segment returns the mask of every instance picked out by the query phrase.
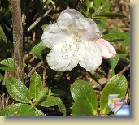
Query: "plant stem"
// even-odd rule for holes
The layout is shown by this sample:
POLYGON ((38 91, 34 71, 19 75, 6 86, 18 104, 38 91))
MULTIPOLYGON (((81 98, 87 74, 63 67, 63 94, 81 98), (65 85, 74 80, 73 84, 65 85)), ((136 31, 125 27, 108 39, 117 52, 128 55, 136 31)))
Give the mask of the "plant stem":
POLYGON ((15 77, 21 81, 23 82, 24 76, 23 78, 24 74, 23 59, 23 33, 22 22, 21 15, 20 4, 20 0, 13 0, 11 1, 12 9, 12 15, 13 31, 13 37, 14 51, 15 67, 15 77))

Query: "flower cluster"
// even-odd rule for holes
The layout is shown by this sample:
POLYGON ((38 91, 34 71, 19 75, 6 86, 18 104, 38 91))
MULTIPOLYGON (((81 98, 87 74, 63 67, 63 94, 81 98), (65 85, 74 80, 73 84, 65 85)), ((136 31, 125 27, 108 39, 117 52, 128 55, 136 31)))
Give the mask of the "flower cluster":
POLYGON ((88 71, 93 71, 102 64, 102 57, 106 58, 110 58, 114 56, 116 52, 112 45, 108 42, 100 38, 100 32, 98 28, 96 23, 91 19, 90 18, 86 18, 79 12, 73 9, 67 9, 60 13, 57 23, 48 25, 45 29, 43 34, 42 35, 41 39, 44 44, 51 49, 50 53, 48 54, 46 58, 49 65, 53 70, 58 71, 70 71, 73 69, 72 68, 76 67, 78 63, 88 71))

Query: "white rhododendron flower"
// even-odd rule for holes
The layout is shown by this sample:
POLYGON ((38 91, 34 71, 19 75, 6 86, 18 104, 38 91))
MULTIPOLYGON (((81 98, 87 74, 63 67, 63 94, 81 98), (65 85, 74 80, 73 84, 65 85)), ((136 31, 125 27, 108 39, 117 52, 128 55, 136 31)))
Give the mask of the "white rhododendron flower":
MULTIPOLYGON (((67 9, 61 13, 57 21, 57 23, 48 25, 45 29, 43 34, 42 35, 41 39, 44 44, 51 49, 50 53, 48 54, 46 58, 48 63, 51 68, 52 69, 56 71, 71 71, 79 63, 81 67, 83 67, 88 71, 93 71, 101 65, 102 61, 102 52, 101 48, 98 43, 102 41, 95 42, 100 38, 100 33, 98 28, 96 24, 93 20, 89 18, 85 18, 81 13, 73 9, 67 9)), ((106 51, 110 51, 108 50, 106 49, 106 51)))

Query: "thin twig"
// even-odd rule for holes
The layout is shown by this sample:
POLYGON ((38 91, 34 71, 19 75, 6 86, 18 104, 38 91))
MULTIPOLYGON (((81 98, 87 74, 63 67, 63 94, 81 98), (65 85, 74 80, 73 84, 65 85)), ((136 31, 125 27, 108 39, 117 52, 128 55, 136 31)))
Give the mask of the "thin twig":
POLYGON ((46 87, 46 81, 45 83, 46 77, 46 67, 44 65, 43 70, 43 87, 46 87))
POLYGON ((37 68, 41 67, 43 65, 43 61, 40 62, 34 67, 32 69, 28 74, 29 78, 37 69, 37 68))
POLYGON ((35 22, 29 26, 29 28, 27 30, 28 32, 32 30, 41 20, 49 14, 53 7, 51 8, 49 9, 51 10, 46 11, 44 14, 37 18, 35 22))
POLYGON ((123 70, 120 71, 119 74, 122 74, 130 68, 130 65, 129 65, 125 67, 124 66, 123 70))
POLYGON ((1 109, 4 109, 5 105, 4 100, 5 100, 4 95, 5 97, 5 93, 3 93, 1 97, 1 107, 2 105, 1 109))

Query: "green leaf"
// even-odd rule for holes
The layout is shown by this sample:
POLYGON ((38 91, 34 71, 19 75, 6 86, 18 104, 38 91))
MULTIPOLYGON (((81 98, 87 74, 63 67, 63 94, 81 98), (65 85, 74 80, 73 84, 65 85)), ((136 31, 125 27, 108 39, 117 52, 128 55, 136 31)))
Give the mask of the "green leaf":
MULTIPOLYGON (((0 62, 1 66, 0 64, 0 69, 6 71, 14 71, 15 67, 15 63, 13 58, 8 58, 3 60, 0 62)), ((26 64, 24 62, 24 67, 26 67, 26 64)))
POLYGON ((128 54, 118 54, 119 56, 119 58, 127 58, 128 54))
POLYGON ((111 110, 112 109, 108 108, 108 95, 111 94, 119 94, 119 98, 122 97, 124 97, 127 91, 128 85, 128 83, 125 77, 124 76, 124 75, 119 74, 114 76, 113 76, 106 85, 103 90, 102 93, 100 100, 100 108, 101 114, 108 114, 111 110))
POLYGON ((37 110, 35 111, 33 107, 31 105, 18 103, 13 105, 8 106, 4 109, 0 111, 0 116, 45 116, 45 114, 39 110, 37 110))
POLYGON ((76 80, 71 86, 71 93, 73 98, 75 102, 72 107, 72 115, 75 116, 81 116, 79 115, 86 116, 92 116, 97 115, 97 110, 98 106, 97 97, 95 92, 91 85, 86 82, 82 80, 76 80))
POLYGON ((94 0, 94 2, 93 2, 95 10, 96 10, 100 7, 103 2, 104 4, 104 0, 94 0))
POLYGON ((115 74, 114 70, 119 60, 119 55, 118 54, 112 58, 109 59, 112 71, 112 75, 114 76, 115 74))
POLYGON ((0 70, 1 69, 5 71, 14 71, 14 59, 12 58, 9 58, 2 60, 0 63, 1 64, 4 66, 0 66, 0 70))
POLYGON ((0 72, 0 83, 3 79, 3 76, 0 72))
POLYGON ((2 27, 1 26, 0 24, 0 38, 5 42, 7 42, 7 38, 4 32, 3 31, 2 27))
POLYGON ((45 24, 41 26, 41 28, 44 32, 44 30, 48 25, 49 24, 45 24))
POLYGON ((48 107, 57 105, 58 106, 60 111, 62 112, 65 117, 66 113, 66 109, 65 106, 62 101, 59 97, 49 96, 48 96, 46 100, 41 102, 40 105, 43 106, 48 107))
POLYGON ((7 77, 6 80, 6 87, 8 92, 12 98, 16 101, 18 101, 24 103, 30 103, 31 99, 31 98, 28 88, 20 81, 13 77, 7 77))
POLYGON ((92 18, 99 18, 104 17, 113 18, 117 17, 121 18, 125 18, 127 16, 117 13, 100 13, 96 15, 92 18))
POLYGON ((109 12, 110 10, 111 2, 108 0, 94 0, 94 6, 93 6, 95 10, 97 13, 98 14, 101 12, 109 12))
POLYGON ((41 42, 39 43, 33 47, 33 49, 28 53, 31 54, 32 54, 37 57, 41 59, 42 59, 42 55, 41 57, 42 51, 47 47, 41 42))
POLYGON ((38 72, 34 72, 31 78, 30 86, 29 87, 29 91, 31 95, 34 100, 38 100, 37 99, 39 93, 42 89, 42 84, 41 77, 36 73, 38 72))
POLYGON ((103 0, 106 2, 103 2, 102 6, 103 6, 100 12, 109 12, 110 11, 111 3, 109 0, 105 0, 107 1, 103 0))
POLYGON ((93 6, 93 2, 90 0, 85 0, 85 5, 86 3, 87 8, 89 8, 93 6))
POLYGON ((115 30, 109 30, 108 33, 109 34, 103 35, 102 39, 103 38, 109 41, 118 41, 122 43, 124 45, 129 45, 130 43, 130 34, 126 32, 118 32, 120 31, 113 29, 115 30))
POLYGON ((40 110, 36 110, 35 112, 35 116, 47 116, 40 110))
POLYGON ((76 103, 73 103, 72 108, 72 116, 93 116, 92 110, 91 109, 91 105, 89 105, 86 101, 82 100, 83 101, 76 101, 76 103))
POLYGON ((43 88, 38 94, 37 99, 35 99, 39 102, 45 97, 48 92, 48 88, 43 88))

